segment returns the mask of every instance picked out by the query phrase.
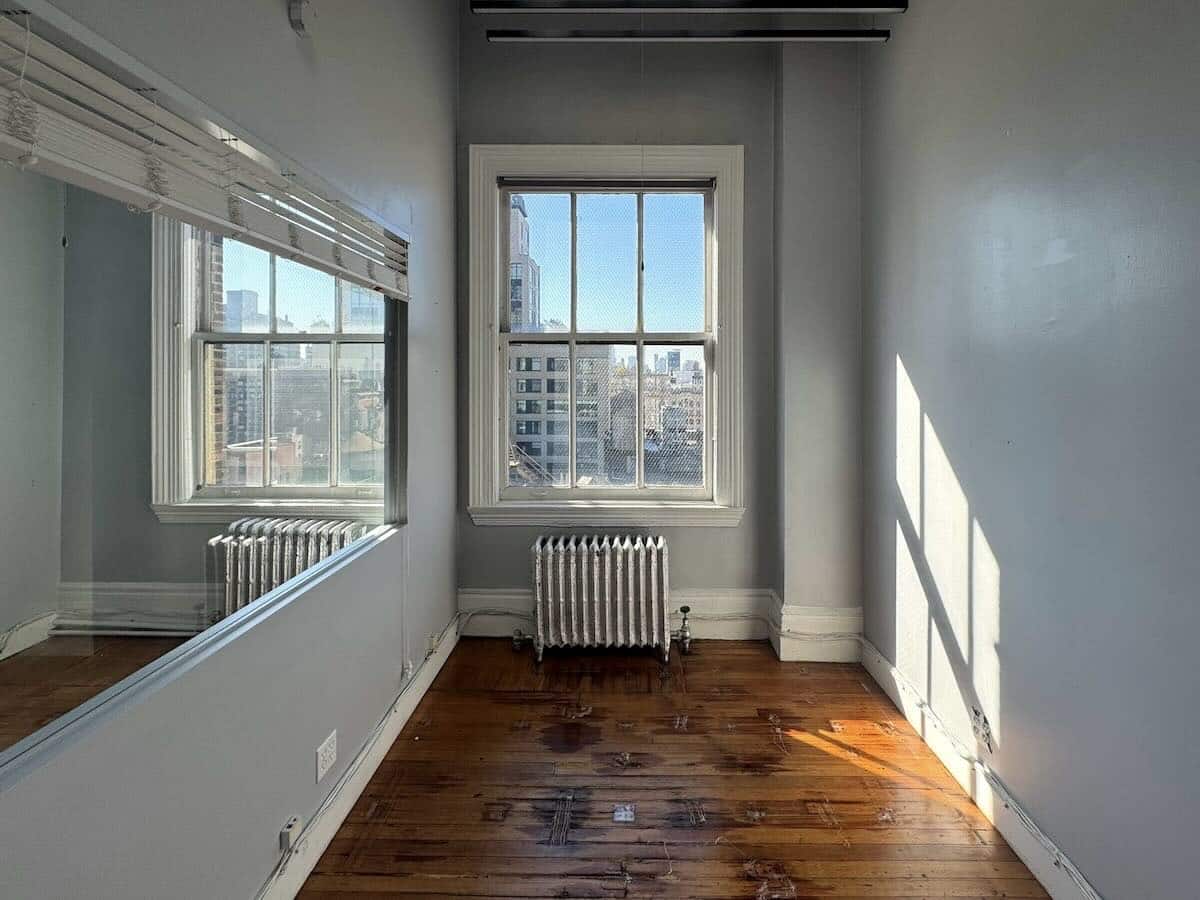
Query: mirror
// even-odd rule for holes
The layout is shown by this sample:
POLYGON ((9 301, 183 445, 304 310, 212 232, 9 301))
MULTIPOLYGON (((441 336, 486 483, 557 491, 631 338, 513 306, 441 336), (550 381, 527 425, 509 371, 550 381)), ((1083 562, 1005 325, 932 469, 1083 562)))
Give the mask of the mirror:
POLYGON ((0 306, 5 326, 0 381, 0 751, 12 747, 163 655, 355 542, 383 521, 385 483, 399 470, 388 429, 388 387, 395 382, 400 341, 387 342, 403 304, 230 239, 132 211, 113 200, 35 174, 0 165, 0 306))

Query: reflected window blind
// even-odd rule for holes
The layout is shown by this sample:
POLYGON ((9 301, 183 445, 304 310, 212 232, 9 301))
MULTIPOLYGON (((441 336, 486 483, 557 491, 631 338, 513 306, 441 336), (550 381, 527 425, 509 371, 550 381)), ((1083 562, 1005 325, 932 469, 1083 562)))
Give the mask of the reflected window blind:
POLYGON ((290 258, 354 283, 404 299, 408 298, 408 241, 346 205, 302 184, 297 176, 281 170, 233 134, 212 127, 202 127, 160 106, 153 90, 139 88, 105 74, 68 51, 39 36, 23 14, 1 14, 0 19, 0 160, 112 197, 139 211, 157 212, 290 258))

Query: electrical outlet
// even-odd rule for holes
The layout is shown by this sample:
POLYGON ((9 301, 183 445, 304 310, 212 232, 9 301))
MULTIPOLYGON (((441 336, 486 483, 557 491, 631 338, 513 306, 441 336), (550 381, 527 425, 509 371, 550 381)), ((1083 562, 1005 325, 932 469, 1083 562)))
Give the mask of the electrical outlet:
POLYGON ((337 761, 337 734, 336 729, 320 744, 316 751, 316 781, 319 783, 337 761))
POLYGON ((426 658, 432 655, 437 649, 439 642, 439 636, 436 632, 430 634, 427 643, 426 658))

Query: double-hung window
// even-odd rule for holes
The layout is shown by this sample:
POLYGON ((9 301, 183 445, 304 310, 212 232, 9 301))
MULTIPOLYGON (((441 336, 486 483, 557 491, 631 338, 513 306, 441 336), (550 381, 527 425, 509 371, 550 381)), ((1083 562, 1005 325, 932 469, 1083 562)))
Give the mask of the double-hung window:
POLYGON ((242 509, 262 514, 331 515, 371 520, 382 517, 389 455, 384 295, 248 244, 178 223, 165 222, 155 225, 155 253, 161 267, 178 267, 181 289, 155 292, 160 321, 165 315, 178 323, 165 340, 179 343, 178 369, 161 380, 172 385, 155 406, 175 427, 172 453, 158 463, 160 468, 175 466, 160 478, 170 491, 169 502, 155 504, 160 516, 172 520, 227 518, 242 509))
POLYGON ((502 312, 501 365, 507 369, 506 427, 508 446, 501 456, 501 498, 711 499, 712 491, 711 443, 707 426, 711 419, 714 338, 710 282, 712 190, 707 184, 662 185, 643 190, 637 183, 562 186, 551 183, 500 187, 500 204, 510 271, 539 275, 519 278, 520 284, 541 286, 511 297, 502 312), (520 397, 539 388, 568 401, 557 412, 529 411, 520 397), (561 433, 568 439, 548 442, 541 457, 526 454, 521 435, 561 433), (545 372, 547 377, 532 380, 528 374, 545 372))
POLYGON ((620 148, 557 148, 567 159, 512 148, 474 147, 472 222, 472 412, 496 415, 494 430, 472 419, 471 514, 482 524, 533 523, 734 524, 741 516, 740 436, 725 431, 740 428, 736 397, 740 375, 740 288, 723 268, 740 264, 740 148, 679 148, 700 151, 673 171, 662 153, 654 174, 632 173, 638 160, 620 148), (628 158, 630 176, 615 178, 606 151, 628 158), (490 201, 489 221, 476 221, 483 197, 490 201), (579 177, 593 160, 605 177, 579 177), (552 440, 530 443, 530 434, 554 436, 552 440))

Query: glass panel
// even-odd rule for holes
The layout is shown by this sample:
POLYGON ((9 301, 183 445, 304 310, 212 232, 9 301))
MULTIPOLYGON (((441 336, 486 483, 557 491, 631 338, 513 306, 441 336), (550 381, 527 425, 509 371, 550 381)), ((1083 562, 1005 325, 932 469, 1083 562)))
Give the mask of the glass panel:
POLYGON ((643 288, 643 323, 646 331, 699 332, 704 330, 705 283, 705 245, 704 194, 645 194, 643 202, 643 253, 644 265, 643 288))
POLYGON ((544 402, 542 398, 547 394, 566 398, 569 388, 565 372, 562 377, 547 377, 545 373, 560 371, 559 363, 569 363, 569 347, 565 344, 513 344, 509 346, 508 376, 509 392, 509 420, 508 484, 514 486, 567 486, 569 470, 569 454, 564 442, 545 442, 539 439, 543 435, 560 433, 557 428, 567 423, 565 399, 561 407, 554 401, 544 402))
POLYGON ((382 334, 384 329, 384 298, 382 294, 353 284, 339 282, 342 291, 341 330, 348 333, 363 334, 382 334))
POLYGON ((263 486, 263 454, 264 402, 263 346, 255 344, 207 344, 204 349, 205 395, 204 413, 205 459, 205 482, 210 485, 231 486, 263 486))
POLYGON ((576 477, 578 486, 630 485, 636 483, 636 369, 628 365, 630 358, 637 358, 634 345, 580 345, 576 347, 575 396, 576 444, 576 477))
POLYGON ((509 280, 507 288, 511 332, 560 332, 568 330, 570 323, 571 273, 571 223, 569 194, 526 193, 511 195, 509 215, 509 280))
POLYGON ((643 380, 644 476, 646 485, 698 486, 704 482, 705 390, 704 347, 692 345, 646 345, 644 349, 643 380))
POLYGON ((243 333, 260 333, 269 331, 270 292, 271 286, 270 255, 262 250, 230 239, 214 238, 210 244, 211 273, 209 319, 209 330, 218 332, 243 333))
POLYGON ((339 344, 337 352, 338 405, 339 409, 339 484, 382 485, 384 480, 386 437, 386 423, 384 397, 384 348, 382 344, 339 344))
POLYGON ((328 485, 330 481, 330 350, 329 344, 274 343, 271 347, 270 363, 271 377, 271 484, 276 485, 328 485))
POLYGON ((577 326, 580 331, 635 331, 637 323, 637 203, 635 194, 578 194, 577 199, 577 326))
POLYGON ((285 258, 276 258, 276 313, 275 331, 279 333, 327 333, 334 330, 336 280, 333 276, 285 258))

